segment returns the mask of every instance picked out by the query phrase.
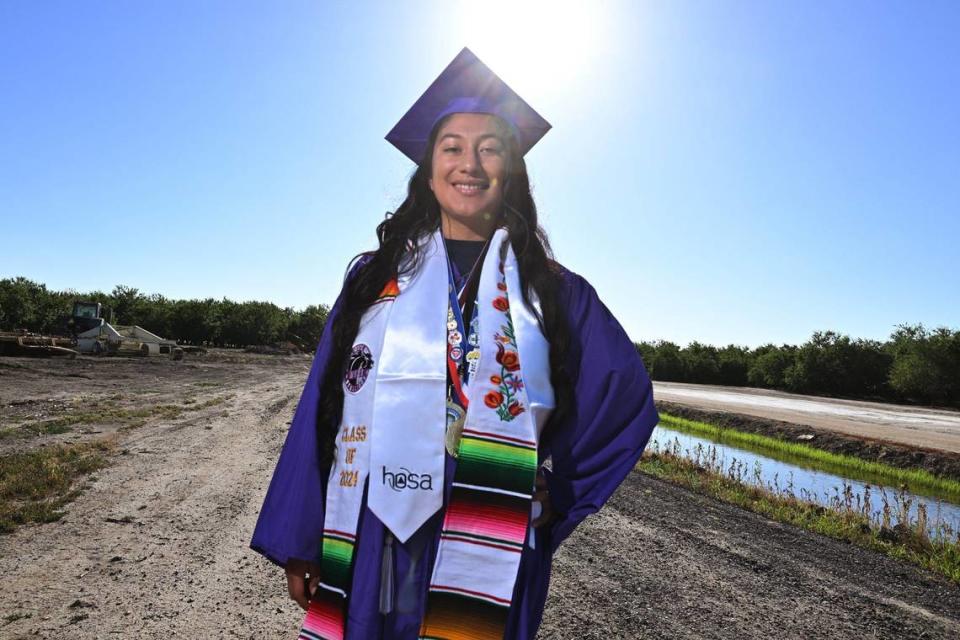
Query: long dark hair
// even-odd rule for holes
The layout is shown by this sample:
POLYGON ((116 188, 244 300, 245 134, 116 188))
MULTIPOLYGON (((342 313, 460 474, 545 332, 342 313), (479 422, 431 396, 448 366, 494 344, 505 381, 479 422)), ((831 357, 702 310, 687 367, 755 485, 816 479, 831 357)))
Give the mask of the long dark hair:
MULTIPOLYGON (((361 254, 354 260, 369 256, 345 284, 339 313, 334 320, 331 357, 321 387, 317 427, 322 465, 327 469, 334 458, 336 437, 342 413, 344 368, 357 334, 362 315, 377 298, 385 285, 402 270, 416 269, 421 259, 417 240, 424 234, 434 232, 440 226, 440 208, 429 183, 432 171, 433 149, 439 132, 447 118, 434 125, 423 158, 409 181, 407 197, 395 212, 388 215, 377 227, 379 248, 371 254, 361 254)), ((570 377, 564 366, 564 357, 569 341, 569 329, 560 300, 561 272, 559 265, 554 262, 546 234, 538 224, 536 207, 532 197, 525 163, 515 138, 498 118, 507 152, 507 168, 500 224, 506 227, 516 256, 524 301, 530 306, 533 293, 538 298, 541 312, 539 320, 542 330, 550 345, 551 382, 556 396, 556 406, 544 431, 546 437, 552 424, 562 419, 569 411, 572 400, 570 377)))

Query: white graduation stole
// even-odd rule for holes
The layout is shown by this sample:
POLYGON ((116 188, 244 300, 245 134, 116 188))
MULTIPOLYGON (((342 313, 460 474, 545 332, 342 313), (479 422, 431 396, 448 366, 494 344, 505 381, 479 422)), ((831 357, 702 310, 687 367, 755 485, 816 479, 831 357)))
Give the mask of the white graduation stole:
POLYGON ((399 294, 391 305, 377 371, 369 467, 368 507, 399 540, 403 543, 442 506, 444 490, 446 402, 446 324, 448 299, 448 271, 442 236, 438 230, 423 248, 422 261, 416 272, 398 277, 399 294))

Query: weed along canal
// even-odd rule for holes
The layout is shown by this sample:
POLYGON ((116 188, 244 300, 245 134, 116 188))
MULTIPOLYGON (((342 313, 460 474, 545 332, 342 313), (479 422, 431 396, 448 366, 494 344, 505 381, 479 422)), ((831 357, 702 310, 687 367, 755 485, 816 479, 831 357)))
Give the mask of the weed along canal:
POLYGON ((844 515, 864 517, 873 526, 883 531, 906 529, 924 533, 931 541, 960 545, 960 483, 935 476, 924 471, 904 470, 822 451, 809 446, 716 427, 663 414, 647 448, 654 456, 665 455, 686 460, 700 468, 744 485, 761 488, 779 497, 811 502, 844 515))

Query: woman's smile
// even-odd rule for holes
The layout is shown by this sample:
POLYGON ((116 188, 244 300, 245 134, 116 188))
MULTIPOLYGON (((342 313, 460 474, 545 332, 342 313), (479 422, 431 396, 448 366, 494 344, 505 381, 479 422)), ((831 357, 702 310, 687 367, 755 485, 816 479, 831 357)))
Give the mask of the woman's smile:
POLYGON ((453 185, 457 191, 466 196, 472 196, 477 195, 489 188, 489 183, 484 182, 480 183, 456 182, 453 185))

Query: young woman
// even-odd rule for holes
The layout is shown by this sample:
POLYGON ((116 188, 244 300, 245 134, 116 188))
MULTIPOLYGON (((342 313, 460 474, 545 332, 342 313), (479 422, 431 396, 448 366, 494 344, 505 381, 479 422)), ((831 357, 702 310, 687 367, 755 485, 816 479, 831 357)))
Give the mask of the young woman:
POLYGON ((634 466, 658 420, 650 380, 631 341, 585 280, 553 261, 531 195, 523 156, 550 126, 465 48, 389 134, 388 139, 418 164, 402 206, 378 226, 379 249, 358 258, 329 317, 250 545, 286 570, 289 595, 308 611, 301 639, 534 638, 547 594, 552 554, 583 518, 599 509, 634 466))

